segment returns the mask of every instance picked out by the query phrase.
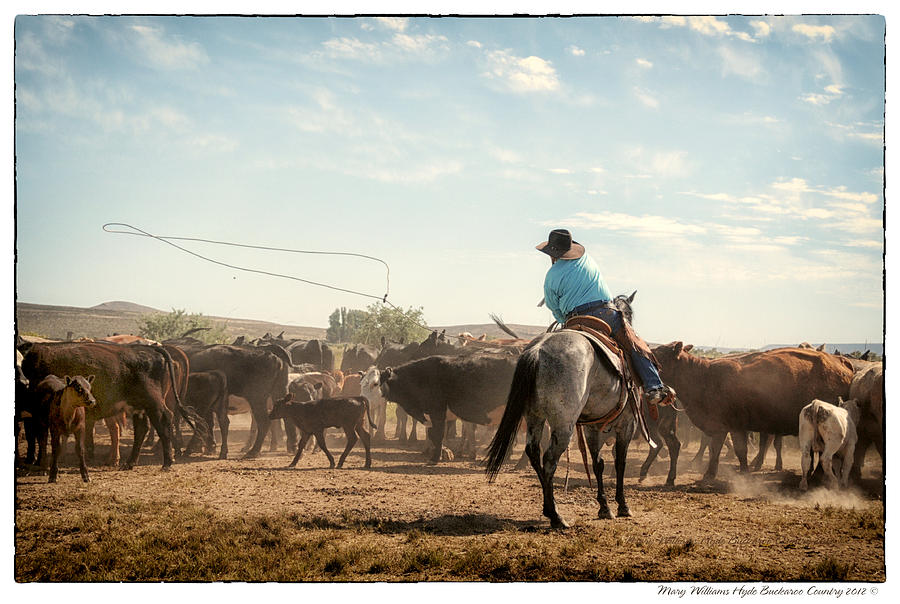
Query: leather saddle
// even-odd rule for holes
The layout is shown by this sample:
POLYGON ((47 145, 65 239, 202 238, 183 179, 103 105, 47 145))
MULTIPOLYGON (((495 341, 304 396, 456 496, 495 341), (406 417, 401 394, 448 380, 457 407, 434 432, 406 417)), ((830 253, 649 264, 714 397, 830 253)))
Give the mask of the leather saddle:
MULTIPOLYGON (((623 385, 622 396, 616 408, 602 418, 583 423, 602 423, 601 429, 618 417, 624 409, 626 402, 630 401, 644 437, 653 448, 657 446, 650 436, 643 410, 641 389, 634 378, 635 374, 629 357, 612 335, 612 329, 606 322, 599 318, 587 315, 576 315, 566 320, 563 329, 577 331, 589 340, 598 356, 606 362, 609 367, 619 375, 623 385)), ((658 418, 657 408, 648 409, 654 419, 658 418)))

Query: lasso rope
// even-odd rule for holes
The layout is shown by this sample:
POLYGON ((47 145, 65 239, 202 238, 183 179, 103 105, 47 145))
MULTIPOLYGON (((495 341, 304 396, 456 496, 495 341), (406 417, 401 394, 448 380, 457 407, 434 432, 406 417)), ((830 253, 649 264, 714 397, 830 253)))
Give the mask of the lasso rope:
MULTIPOLYGON (((241 271, 297 281, 311 285, 378 300, 396 310, 403 311, 388 300, 390 285, 390 267, 384 260, 370 255, 348 252, 301 250, 214 240, 202 238, 154 235, 130 224, 113 222, 104 224, 102 228, 105 232, 146 237, 165 243, 181 251, 213 264, 241 271), (348 256, 366 259, 381 263, 385 268, 385 292, 382 296, 335 286, 285 274, 238 266, 205 256, 172 242, 175 241, 189 241, 243 248, 305 254, 348 256), (114 227, 123 227, 129 230, 114 227)), ((431 331, 430 327, 407 318, 412 323, 426 330, 431 331)))
POLYGON ((106 232, 147 237, 160 241, 205 261, 232 269, 275 277, 289 279, 317 286, 380 300, 386 304, 389 292, 390 280, 390 270, 388 264, 383 260, 375 257, 357 253, 322 251, 299 250, 212 240, 200 238, 154 235, 134 226, 124 223, 106 223, 102 228, 106 232), (380 296, 339 287, 279 273, 243 267, 210 258, 185 248, 172 242, 172 240, 201 242, 234 247, 305 254, 335 255, 359 257, 379 262, 384 265, 386 272, 386 286, 384 295, 380 296), (126 227, 132 231, 118 229, 110 227, 126 227))

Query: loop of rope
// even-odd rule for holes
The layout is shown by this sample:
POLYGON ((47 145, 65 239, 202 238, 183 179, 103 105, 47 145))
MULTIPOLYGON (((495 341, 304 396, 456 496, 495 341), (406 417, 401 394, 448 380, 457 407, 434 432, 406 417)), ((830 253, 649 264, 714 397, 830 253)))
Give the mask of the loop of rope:
POLYGON ((354 294, 386 302, 389 291, 389 267, 386 262, 378 258, 358 253, 319 251, 299 250, 212 240, 200 238, 154 235, 134 226, 124 223, 107 223, 102 226, 104 231, 111 233, 132 235, 152 238, 172 246, 184 252, 208 262, 236 270, 289 279, 342 292, 354 294), (301 278, 283 274, 237 266, 207 257, 171 242, 172 240, 201 242, 235 247, 295 253, 329 255, 338 255, 359 257, 379 262, 385 266, 386 272, 386 294, 380 296, 338 287, 301 278), (117 226, 131 229, 131 231, 112 228, 117 226))
MULTIPOLYGON (((238 243, 190 237, 166 236, 155 235, 129 224, 115 222, 104 224, 102 228, 105 232, 137 236, 148 237, 167 244, 181 251, 208 262, 236 270, 299 281, 308 284, 378 300, 396 310, 403 311, 388 300, 390 284, 390 269, 388 264, 380 258, 358 253, 304 250, 300 250, 238 243), (306 254, 331 255, 358 257, 378 262, 384 265, 386 272, 386 287, 384 296, 380 296, 317 282, 289 275, 239 266, 213 259, 173 243, 175 241, 190 241, 253 249, 306 254), (124 227, 131 230, 125 230, 112 227, 124 227)), ((409 319, 407 320, 426 330, 431 331, 430 327, 409 319)))

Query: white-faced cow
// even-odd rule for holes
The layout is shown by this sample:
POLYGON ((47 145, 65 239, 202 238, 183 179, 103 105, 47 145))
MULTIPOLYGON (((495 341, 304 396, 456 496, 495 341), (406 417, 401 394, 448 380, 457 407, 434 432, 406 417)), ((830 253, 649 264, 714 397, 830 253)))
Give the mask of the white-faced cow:
POLYGON ((859 410, 854 399, 845 401, 839 396, 837 406, 817 399, 802 409, 799 415, 798 434, 801 457, 801 466, 802 476, 799 487, 805 492, 808 487, 808 477, 813 466, 812 459, 814 454, 818 453, 829 486, 834 487, 840 484, 843 488, 848 486, 857 439, 857 426, 859 419, 859 410), (840 464, 840 475, 833 468, 835 460, 840 464))

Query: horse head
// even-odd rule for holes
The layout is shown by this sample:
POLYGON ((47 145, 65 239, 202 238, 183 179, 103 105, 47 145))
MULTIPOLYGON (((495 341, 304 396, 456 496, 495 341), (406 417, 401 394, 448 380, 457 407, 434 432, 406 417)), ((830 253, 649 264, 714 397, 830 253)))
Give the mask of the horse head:
POLYGON ((636 294, 636 290, 629 296, 625 296, 624 294, 616 296, 613 300, 613 303, 616 309, 620 311, 629 324, 633 324, 633 310, 631 305, 634 300, 636 294))

